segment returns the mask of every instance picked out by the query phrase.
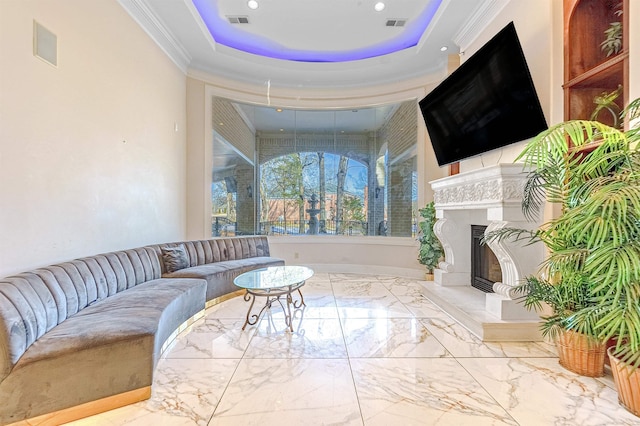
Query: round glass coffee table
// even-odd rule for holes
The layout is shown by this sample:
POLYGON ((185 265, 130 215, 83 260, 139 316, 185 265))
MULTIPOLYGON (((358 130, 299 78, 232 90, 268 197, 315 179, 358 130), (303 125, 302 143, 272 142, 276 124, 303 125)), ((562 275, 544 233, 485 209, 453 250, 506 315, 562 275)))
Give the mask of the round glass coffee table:
POLYGON ((270 309, 274 302, 278 302, 285 313, 285 322, 292 332, 294 331, 291 310, 291 304, 296 310, 305 305, 300 288, 305 284, 306 280, 312 277, 314 273, 312 269, 302 266, 276 266, 245 272, 234 279, 235 286, 246 289, 244 301, 251 301, 242 330, 248 325, 253 325, 257 323, 260 317, 266 309, 270 309), (266 302, 258 314, 251 314, 257 296, 266 298, 266 302), (297 290, 301 300, 294 301, 292 295, 297 290), (286 303, 286 310, 281 297, 285 295, 286 303))

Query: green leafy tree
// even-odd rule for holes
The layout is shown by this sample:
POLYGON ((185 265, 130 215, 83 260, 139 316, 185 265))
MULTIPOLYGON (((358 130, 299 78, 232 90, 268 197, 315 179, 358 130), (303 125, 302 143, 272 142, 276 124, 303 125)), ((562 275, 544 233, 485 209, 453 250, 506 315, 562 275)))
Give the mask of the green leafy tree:
MULTIPOLYGON (((261 199, 263 203, 268 203, 269 198, 277 198, 285 200, 282 215, 285 221, 287 220, 287 211, 290 206, 295 206, 298 212, 299 233, 304 233, 305 229, 304 210, 306 194, 306 183, 314 181, 314 174, 308 171, 315 162, 315 156, 307 153, 294 153, 282 156, 265 163, 261 168, 261 179, 260 186, 264 194, 261 194, 261 199)), ((263 210, 263 215, 268 217, 268 211, 263 210)))
POLYGON ((299 185, 302 179, 299 159, 296 154, 290 154, 273 159, 262 166, 261 181, 261 186, 268 194, 267 201, 271 198, 276 198, 284 200, 282 216, 285 221, 287 220, 287 207, 292 202, 297 204, 298 195, 300 190, 299 185))
POLYGON ((364 211, 363 201, 358 197, 350 195, 345 195, 343 202, 343 215, 345 221, 361 221, 361 222, 365 220, 364 211))

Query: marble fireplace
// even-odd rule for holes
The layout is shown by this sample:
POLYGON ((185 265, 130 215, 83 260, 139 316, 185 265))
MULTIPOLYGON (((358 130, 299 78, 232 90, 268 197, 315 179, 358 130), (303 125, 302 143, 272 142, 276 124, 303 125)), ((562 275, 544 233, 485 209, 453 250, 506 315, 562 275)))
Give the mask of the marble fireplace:
POLYGON ((480 338, 490 341, 521 341, 540 340, 538 313, 528 311, 516 299, 513 289, 525 276, 535 273, 543 259, 544 251, 542 244, 528 245, 522 242, 505 241, 489 243, 489 247, 499 262, 501 280, 489 285, 485 292, 472 286, 472 263, 473 226, 486 227, 486 232, 506 227, 537 229, 541 224, 541 212, 535 221, 528 221, 522 213, 521 202, 526 175, 521 164, 500 164, 432 181, 437 219, 434 229, 443 246, 445 254, 444 259, 434 271, 434 282, 426 282, 425 295, 480 338))

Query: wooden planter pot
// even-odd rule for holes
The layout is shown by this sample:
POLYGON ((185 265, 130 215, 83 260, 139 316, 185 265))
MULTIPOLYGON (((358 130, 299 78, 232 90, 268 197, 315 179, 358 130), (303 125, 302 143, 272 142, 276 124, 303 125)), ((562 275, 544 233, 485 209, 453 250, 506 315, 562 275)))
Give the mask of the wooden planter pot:
POLYGON ((640 369, 635 369, 623 363, 613 355, 614 348, 609 348, 608 352, 612 373, 617 388, 620 403, 629 411, 635 415, 640 417, 640 369))
POLYGON ((556 340, 556 344, 559 356, 559 362, 564 368, 581 375, 591 377, 600 377, 604 375, 604 364, 606 348, 606 344, 597 341, 591 337, 572 331, 565 330, 560 334, 556 340))

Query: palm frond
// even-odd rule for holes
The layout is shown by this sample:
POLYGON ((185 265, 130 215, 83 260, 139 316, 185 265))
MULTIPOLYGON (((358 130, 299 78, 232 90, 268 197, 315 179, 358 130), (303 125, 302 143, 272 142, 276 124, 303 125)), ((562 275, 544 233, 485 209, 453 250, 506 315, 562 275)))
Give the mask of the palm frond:
POLYGON ((638 98, 628 104, 627 107, 622 110, 620 115, 621 117, 621 121, 627 120, 632 121, 640 118, 640 98, 638 98))
POLYGON ((487 244, 494 241, 498 242, 507 241, 524 241, 526 245, 532 244, 539 241, 539 230, 531 230, 509 227, 498 229, 491 231, 485 233, 481 240, 481 244, 487 244))
POLYGON ((560 329, 569 329, 601 339, 617 337, 619 342, 616 352, 625 362, 640 366, 640 98, 623 110, 621 116, 632 128, 623 130, 594 121, 574 120, 554 125, 531 140, 517 158, 530 170, 524 189, 522 208, 527 219, 532 219, 547 201, 562 206, 561 214, 534 231, 505 228, 489 234, 485 239, 504 239, 543 242, 550 253, 540 267, 539 276, 528 277, 516 290, 519 299, 527 309, 539 309, 547 304, 553 313, 543 317, 542 330, 544 335, 556 335, 560 329))

